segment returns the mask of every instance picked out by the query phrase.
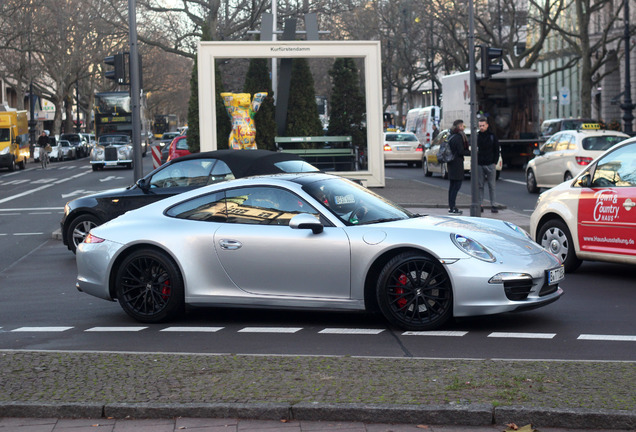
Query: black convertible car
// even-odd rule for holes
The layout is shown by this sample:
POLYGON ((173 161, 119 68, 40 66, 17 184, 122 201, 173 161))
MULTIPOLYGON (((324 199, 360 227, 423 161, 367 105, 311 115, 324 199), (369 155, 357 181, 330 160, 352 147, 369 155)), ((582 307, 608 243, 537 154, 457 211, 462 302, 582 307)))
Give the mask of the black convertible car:
POLYGON ((218 150, 189 155, 175 159, 159 167, 129 187, 109 190, 75 199, 67 203, 61 223, 61 230, 63 242, 73 253, 92 228, 115 218, 129 211, 177 194, 207 185, 227 180, 255 175, 320 171, 293 154, 260 150, 218 150))

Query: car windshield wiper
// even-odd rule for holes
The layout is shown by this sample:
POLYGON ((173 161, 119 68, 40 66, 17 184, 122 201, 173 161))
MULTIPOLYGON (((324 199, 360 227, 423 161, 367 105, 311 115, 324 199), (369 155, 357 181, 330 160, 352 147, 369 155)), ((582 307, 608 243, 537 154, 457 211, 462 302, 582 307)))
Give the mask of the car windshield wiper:
POLYGON ((404 220, 404 218, 399 217, 395 217, 393 218, 382 218, 369 221, 362 222, 357 224, 358 225, 363 225, 379 223, 396 221, 400 220, 404 220))

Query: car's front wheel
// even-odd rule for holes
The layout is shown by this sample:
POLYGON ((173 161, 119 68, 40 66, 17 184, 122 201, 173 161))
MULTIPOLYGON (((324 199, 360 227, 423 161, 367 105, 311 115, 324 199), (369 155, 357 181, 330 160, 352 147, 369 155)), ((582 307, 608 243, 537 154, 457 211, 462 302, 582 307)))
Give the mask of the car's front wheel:
POLYGON ((182 276, 177 266, 171 258, 164 252, 149 248, 143 248, 134 252, 123 260, 116 273, 115 286, 118 301, 125 312, 138 321, 146 323, 154 323, 166 321, 175 318, 184 312, 184 285, 182 276))
POLYGON ((539 188, 537 186, 536 178, 534 173, 532 169, 528 169, 526 173, 526 183, 527 189, 529 193, 537 193, 539 192, 539 188))
POLYGON ((74 253, 76 253, 77 248, 84 240, 92 228, 93 228, 101 224, 99 219, 91 214, 85 214, 77 217, 68 226, 67 230, 68 248, 74 253))
POLYGON ((566 272, 573 272, 581 265, 581 261, 576 257, 573 240, 569 230, 565 223, 557 219, 552 219, 543 224, 539 231, 537 242, 543 247, 559 258, 563 265, 566 272))
POLYGON ((432 176, 432 172, 429 169, 428 163, 427 159, 424 159, 423 162, 423 170, 424 176, 428 177, 432 176))
POLYGON ((418 252, 404 252, 391 259, 384 267, 380 274, 376 288, 376 297, 379 308, 386 319, 391 323, 405 330, 423 331, 438 328, 443 325, 451 318, 453 310, 453 295, 451 282, 444 268, 437 260, 418 252))

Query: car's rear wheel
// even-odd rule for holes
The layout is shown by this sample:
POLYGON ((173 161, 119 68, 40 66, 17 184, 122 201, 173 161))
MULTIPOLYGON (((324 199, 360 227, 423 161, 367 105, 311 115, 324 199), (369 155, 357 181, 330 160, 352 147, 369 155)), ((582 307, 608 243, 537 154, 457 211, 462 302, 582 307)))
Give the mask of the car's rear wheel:
POLYGON ((84 240, 92 228, 93 228, 101 224, 100 220, 97 217, 90 214, 85 214, 79 216, 72 221, 68 227, 67 232, 68 245, 70 250, 74 253, 76 253, 77 248, 84 240))
POLYGON ((573 177, 571 173, 570 172, 566 172, 564 175, 564 181, 567 181, 572 180, 573 177))
POLYGON ((423 168, 424 176, 428 177, 432 176, 432 172, 429 169, 428 163, 427 159, 424 159, 423 162, 423 168))
POLYGON ((573 272, 581 265, 581 261, 576 256, 572 237, 568 228, 561 220, 556 219, 552 219, 543 224, 539 231, 537 242, 559 258, 563 265, 566 272, 573 272))
POLYGON ((409 330, 422 331, 438 328, 447 322, 452 317, 453 303, 453 295, 451 282, 444 268, 437 260, 418 252, 404 252, 391 259, 384 267, 379 276, 376 291, 377 303, 384 317, 391 323, 403 329, 409 330))
POLYGON ((117 271, 115 282, 116 296, 121 306, 126 313, 138 321, 146 323, 154 323, 166 321, 181 315, 184 311, 184 288, 182 276, 174 261, 165 253, 151 248, 144 248, 134 252, 123 260, 117 271))
POLYGON ((537 186, 536 178, 534 173, 532 169, 528 169, 526 173, 526 183, 527 189, 529 193, 537 193, 539 192, 539 188, 537 186))

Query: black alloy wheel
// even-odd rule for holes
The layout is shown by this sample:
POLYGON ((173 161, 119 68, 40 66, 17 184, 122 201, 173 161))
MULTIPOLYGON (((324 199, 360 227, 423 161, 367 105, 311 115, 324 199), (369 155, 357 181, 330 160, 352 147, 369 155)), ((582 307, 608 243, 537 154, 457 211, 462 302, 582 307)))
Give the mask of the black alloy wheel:
POLYGON ((537 186, 536 178, 534 173, 532 169, 529 169, 526 174, 526 183, 527 189, 529 193, 537 193, 539 192, 539 188, 537 186))
POLYGON ((138 321, 145 323, 155 323, 167 321, 184 314, 184 288, 183 279, 179 270, 175 263, 166 253, 150 248, 145 248, 136 251, 124 259, 117 271, 115 282, 116 294, 118 301, 126 313, 138 321))
POLYGON ((101 221, 97 217, 90 214, 85 214, 77 217, 70 223, 67 229, 68 248, 75 254, 77 248, 84 240, 92 228, 101 225, 101 221))
POLYGON ((451 318, 453 309, 453 295, 451 282, 444 268, 437 260, 418 252, 405 252, 396 256, 387 263, 380 274, 377 285, 376 292, 378 305, 385 318, 391 323, 404 330, 424 331, 438 328, 442 326, 451 318))

